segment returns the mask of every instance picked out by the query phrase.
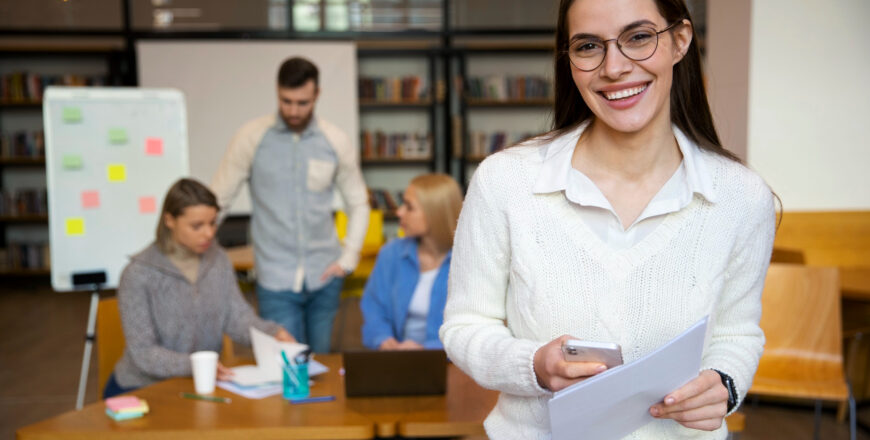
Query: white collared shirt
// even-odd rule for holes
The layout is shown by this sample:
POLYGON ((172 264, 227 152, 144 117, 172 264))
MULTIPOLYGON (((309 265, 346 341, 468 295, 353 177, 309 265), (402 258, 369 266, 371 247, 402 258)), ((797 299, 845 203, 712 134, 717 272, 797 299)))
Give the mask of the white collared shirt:
POLYGON ((542 150, 543 164, 534 186, 534 193, 545 193, 564 191, 566 198, 580 207, 584 222, 602 241, 612 248, 627 249, 641 241, 659 226, 667 214, 678 211, 689 205, 696 192, 709 201, 716 202, 710 175, 697 150, 697 146, 690 140, 676 126, 672 126, 677 143, 683 157, 681 164, 672 176, 660 189, 637 218, 628 228, 624 228, 615 210, 596 184, 582 172, 572 167, 571 160, 577 140, 590 123, 586 122, 577 128, 574 132, 560 138, 555 142, 542 150))

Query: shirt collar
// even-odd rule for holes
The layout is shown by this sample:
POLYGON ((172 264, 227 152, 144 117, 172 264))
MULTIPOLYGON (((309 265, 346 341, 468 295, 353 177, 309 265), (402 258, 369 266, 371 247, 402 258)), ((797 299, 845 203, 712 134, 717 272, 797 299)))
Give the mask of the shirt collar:
MULTIPOLYGON (((533 192, 539 194, 562 191, 569 188, 568 184, 572 169, 571 160, 576 143, 582 133, 588 126, 591 121, 586 121, 574 130, 554 140, 540 151, 544 161, 535 182, 533 192)), ((688 188, 694 193, 700 194, 711 203, 715 203, 717 199, 709 170, 697 145, 693 142, 676 126, 671 125, 679 148, 683 156, 683 165, 685 169, 688 188)), ((597 199, 600 192, 591 192, 577 195, 586 200, 585 194, 597 199)), ((597 205, 605 201, 598 201, 590 204, 597 205)))

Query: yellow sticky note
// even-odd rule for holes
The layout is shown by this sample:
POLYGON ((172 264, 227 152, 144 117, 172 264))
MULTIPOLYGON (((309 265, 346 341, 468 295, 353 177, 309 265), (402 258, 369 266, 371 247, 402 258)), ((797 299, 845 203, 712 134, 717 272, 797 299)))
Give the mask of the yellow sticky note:
POLYGON ((126 166, 122 164, 108 164, 107 170, 108 180, 111 182, 122 182, 126 181, 126 166))
POLYGON ((72 218, 67 218, 65 222, 66 228, 66 234, 70 236, 80 236, 85 234, 85 227, 83 218, 74 217, 72 218))

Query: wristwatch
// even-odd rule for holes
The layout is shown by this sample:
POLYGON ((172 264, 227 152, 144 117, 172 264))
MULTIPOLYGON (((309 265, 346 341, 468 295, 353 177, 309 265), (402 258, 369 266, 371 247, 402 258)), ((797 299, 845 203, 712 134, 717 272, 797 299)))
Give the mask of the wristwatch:
POLYGON ((727 412, 730 413, 737 403, 737 392, 732 377, 718 370, 714 369, 712 370, 720 375, 721 381, 723 385, 728 391, 727 412))

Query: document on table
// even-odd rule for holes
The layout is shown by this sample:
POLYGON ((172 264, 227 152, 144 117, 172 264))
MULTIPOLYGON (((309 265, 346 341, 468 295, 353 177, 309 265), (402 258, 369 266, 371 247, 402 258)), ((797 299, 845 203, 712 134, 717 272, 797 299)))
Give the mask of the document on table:
MULTIPOLYGON (((280 384, 282 380, 281 369, 282 358, 280 354, 283 349, 289 359, 293 359, 299 353, 307 349, 307 344, 281 342, 251 326, 250 331, 251 339, 256 365, 245 365, 232 368, 234 373, 232 383, 242 387, 254 387, 274 383, 280 384)), ((324 365, 311 358, 308 367, 309 378, 325 372, 329 369, 324 365)))
POLYGON ((679 388, 698 376, 709 317, 705 317, 684 332, 661 347, 629 364, 616 367, 557 392, 548 403, 553 440, 584 438, 605 440, 622 438, 655 419, 648 412, 652 405, 659 402, 669 393, 679 388))

